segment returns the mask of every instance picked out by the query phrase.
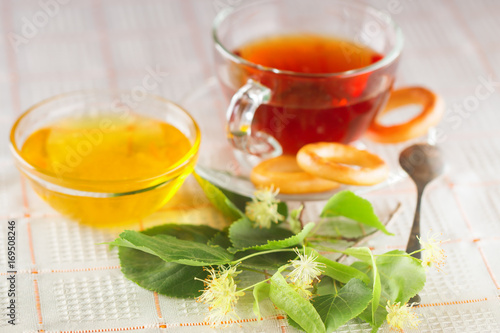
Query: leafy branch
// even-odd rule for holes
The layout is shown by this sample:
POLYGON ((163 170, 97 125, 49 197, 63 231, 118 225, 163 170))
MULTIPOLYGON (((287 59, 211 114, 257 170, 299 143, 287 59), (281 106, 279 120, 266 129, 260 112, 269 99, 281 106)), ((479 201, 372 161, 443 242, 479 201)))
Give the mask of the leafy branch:
POLYGON ((142 287, 171 297, 194 298, 209 304, 211 309, 207 321, 214 326, 238 317, 234 311, 238 298, 251 290, 254 297, 254 312, 258 318, 262 317, 260 303, 267 298, 287 314, 290 324, 307 332, 331 332, 355 317, 370 323, 375 332, 385 320, 389 311, 401 311, 400 303, 404 304, 424 287, 426 274, 422 262, 401 251, 394 251, 375 256, 367 247, 357 247, 379 231, 392 236, 387 227, 399 209, 399 205, 384 224, 379 220, 368 201, 348 191, 338 192, 326 203, 317 223, 302 221, 303 206, 288 212, 287 204, 277 201, 274 192, 258 192, 251 202, 251 214, 241 211, 218 189, 198 176, 198 181, 210 200, 232 223, 227 229, 220 230, 200 225, 167 224, 140 232, 126 230, 110 245, 119 246, 119 256, 124 275, 142 287), (244 270, 263 274, 263 279, 243 289, 239 288, 235 279, 244 270), (324 252, 338 254, 336 260, 320 255, 324 252), (348 266, 342 262, 348 257, 354 258, 354 263, 348 266))

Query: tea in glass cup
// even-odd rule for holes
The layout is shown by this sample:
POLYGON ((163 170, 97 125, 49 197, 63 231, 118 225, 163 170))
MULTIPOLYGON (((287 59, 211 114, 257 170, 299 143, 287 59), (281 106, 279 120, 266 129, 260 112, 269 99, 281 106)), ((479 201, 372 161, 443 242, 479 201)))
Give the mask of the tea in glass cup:
MULTIPOLYGON (((375 93, 376 89, 369 87, 379 81, 375 77, 382 74, 372 72, 341 82, 337 79, 312 80, 308 82, 303 78, 288 79, 288 84, 276 87, 273 92, 274 102, 261 104, 254 114, 252 128, 256 132, 262 131, 272 136, 280 143, 284 154, 293 154, 306 144, 320 141, 348 143, 361 137, 388 96, 391 87, 387 85, 383 90, 375 93), (367 90, 372 91, 373 95, 363 94, 367 90), (367 96, 361 100, 360 95, 367 96)), ((233 52, 246 60, 270 68, 297 73, 317 75, 349 71, 369 66, 382 59, 382 55, 368 48, 359 48, 354 43, 327 36, 312 34, 296 34, 269 37, 242 46, 233 52)), ((260 83, 273 85, 273 78, 267 78, 264 73, 260 78, 260 83)), ((392 73, 394 68, 384 70, 384 74, 392 73)))
POLYGON ((219 82, 230 104, 226 116, 227 137, 235 149, 264 158, 287 154, 294 154, 306 144, 318 142, 337 142, 347 144, 357 140, 365 134, 390 97, 403 44, 402 32, 389 16, 366 5, 339 0, 269 0, 249 3, 222 11, 215 19, 213 33, 216 51, 216 70, 219 82))

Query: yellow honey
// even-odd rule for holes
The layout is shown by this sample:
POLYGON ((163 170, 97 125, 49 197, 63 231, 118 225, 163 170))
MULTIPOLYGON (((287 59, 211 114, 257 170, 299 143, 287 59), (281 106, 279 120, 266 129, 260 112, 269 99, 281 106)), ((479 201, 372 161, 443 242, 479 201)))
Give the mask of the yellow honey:
POLYGON ((61 119, 46 127, 37 130, 28 137, 22 146, 21 155, 24 160, 39 170, 42 183, 47 176, 55 186, 47 187, 36 181, 31 180, 35 190, 43 199, 60 212, 82 222, 99 226, 137 221, 163 206, 178 189, 187 175, 193 170, 195 161, 190 140, 178 129, 172 125, 159 120, 131 113, 124 117, 109 113, 101 113, 93 116, 88 115, 61 119))

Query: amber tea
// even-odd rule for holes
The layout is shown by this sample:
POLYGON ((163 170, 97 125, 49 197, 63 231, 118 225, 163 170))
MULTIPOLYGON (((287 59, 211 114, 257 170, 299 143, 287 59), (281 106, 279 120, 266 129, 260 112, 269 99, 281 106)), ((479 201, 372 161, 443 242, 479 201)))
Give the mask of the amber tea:
POLYGON ((260 71, 248 67, 236 72, 240 78, 242 70, 246 74, 242 81, 252 78, 273 90, 273 96, 270 102, 260 105, 253 118, 252 130, 265 132, 274 137, 281 145, 285 154, 294 154, 305 144, 322 141, 348 143, 358 139, 366 130, 388 97, 392 82, 383 84, 383 89, 373 88, 380 82, 381 72, 374 76, 369 70, 362 74, 358 73, 349 78, 348 71, 365 68, 381 60, 383 56, 367 47, 361 47, 352 42, 328 36, 305 34, 295 34, 270 37, 247 43, 232 52, 250 62, 262 66, 260 71), (270 69, 280 70, 281 79, 277 80, 277 74, 270 69), (337 81, 335 73, 342 73, 343 79, 337 81), (286 79, 287 71, 290 76, 286 79))

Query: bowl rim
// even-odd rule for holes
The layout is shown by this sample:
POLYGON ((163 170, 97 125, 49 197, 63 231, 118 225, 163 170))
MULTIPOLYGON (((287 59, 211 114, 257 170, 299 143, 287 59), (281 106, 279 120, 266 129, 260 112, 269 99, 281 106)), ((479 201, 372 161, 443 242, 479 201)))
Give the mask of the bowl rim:
MULTIPOLYGON (((66 92, 41 100, 30 107, 20 115, 17 118, 11 128, 9 138, 9 146, 12 153, 17 162, 21 164, 21 171, 29 177, 35 178, 39 182, 61 189, 66 189, 71 192, 79 192, 89 194, 92 196, 99 194, 111 194, 108 196, 118 196, 146 191, 146 190, 158 187, 169 182, 178 176, 178 171, 180 171, 196 157, 201 143, 201 132, 198 124, 191 114, 181 106, 174 102, 160 96, 146 92, 145 94, 146 98, 151 98, 174 107, 188 118, 195 131, 195 137, 190 149, 181 158, 162 173, 149 178, 133 178, 125 180, 96 180, 61 176, 44 168, 40 168, 30 163, 22 157, 21 150, 15 137, 16 131, 24 118, 44 105, 65 98, 73 96, 99 95, 118 96, 123 93, 130 93, 131 90, 123 89, 85 89, 66 92), (115 193, 107 191, 90 191, 74 189, 60 184, 68 182, 77 185, 120 184, 149 183, 145 187, 135 190, 128 190, 121 193, 115 193), (165 179, 161 182, 151 186, 151 182, 160 179, 165 179), (41 175, 46 179, 41 179, 37 174, 41 175)), ((130 107, 131 112, 135 109, 130 107)))

